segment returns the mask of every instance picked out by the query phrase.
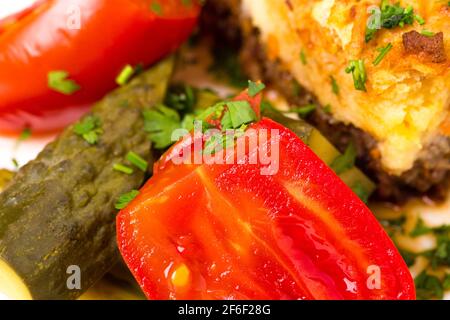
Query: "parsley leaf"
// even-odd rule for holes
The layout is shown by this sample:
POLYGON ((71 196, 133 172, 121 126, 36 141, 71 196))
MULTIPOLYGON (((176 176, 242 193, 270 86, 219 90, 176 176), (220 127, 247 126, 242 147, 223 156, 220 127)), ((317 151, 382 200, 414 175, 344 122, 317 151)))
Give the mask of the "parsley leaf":
POLYGON ((336 80, 333 76, 330 76, 331 85, 332 87, 332 91, 335 95, 339 95, 340 91, 339 85, 338 84, 336 80))
POLYGON ((74 128, 74 132, 85 140, 90 144, 93 145, 97 143, 99 139, 99 136, 104 132, 101 128, 101 122, 99 118, 95 116, 86 116, 80 123, 75 124, 74 128))
POLYGON ((251 107, 248 101, 231 101, 226 103, 227 109, 224 114, 221 122, 223 130, 230 129, 236 129, 242 126, 242 125, 250 123, 256 121, 257 119, 256 115, 254 111, 251 107))
POLYGON ((366 204, 368 203, 370 193, 360 181, 358 181, 351 188, 354 193, 366 204))
MULTIPOLYGON (((381 5, 381 14, 377 17, 377 21, 372 24, 368 24, 366 31, 365 37, 365 41, 368 42, 373 39, 380 28, 392 29, 399 26, 402 27, 405 25, 412 25, 416 19, 421 23, 422 21, 418 18, 415 17, 412 5, 406 8, 401 7, 399 3, 392 5, 390 5, 388 0, 382 0, 381 5)), ((376 14, 376 10, 372 11, 372 15, 376 14)))
POLYGON ((338 175, 354 167, 356 159, 357 153, 357 151, 353 143, 350 143, 347 148, 343 155, 338 156, 333 162, 332 161, 331 167, 338 175))
POLYGON ((248 93, 250 97, 254 97, 266 88, 266 87, 263 83, 259 82, 254 82, 249 80, 248 91, 248 93))
POLYGON ((124 194, 120 196, 115 205, 115 207, 117 210, 121 210, 127 207, 129 203, 137 197, 140 193, 138 190, 132 190, 131 192, 127 193, 124 194))
POLYGON ((290 112, 298 113, 301 118, 305 118, 307 117, 316 110, 316 105, 312 104, 309 104, 298 108, 294 108, 289 111, 290 112))
POLYGON ((62 94, 68 95, 72 94, 80 89, 80 86, 73 80, 68 79, 69 77, 69 73, 65 71, 52 71, 48 73, 48 84, 49 88, 53 90, 62 94))
POLYGON ((421 272, 414 280, 417 292, 417 299, 430 299, 434 298, 443 299, 443 287, 440 280, 435 276, 430 275, 425 271, 421 272))
POLYGON ((413 237, 418 237, 424 235, 433 231, 433 230, 425 225, 422 219, 419 219, 414 229, 410 232, 410 236, 413 237))
POLYGON ((156 149, 163 149, 169 146, 173 143, 172 138, 172 134, 176 129, 180 128, 180 117, 178 113, 174 110, 163 105, 159 105, 154 108, 150 110, 145 110, 143 114, 144 116, 144 130, 150 134, 149 137, 152 142, 153 142, 156 149))

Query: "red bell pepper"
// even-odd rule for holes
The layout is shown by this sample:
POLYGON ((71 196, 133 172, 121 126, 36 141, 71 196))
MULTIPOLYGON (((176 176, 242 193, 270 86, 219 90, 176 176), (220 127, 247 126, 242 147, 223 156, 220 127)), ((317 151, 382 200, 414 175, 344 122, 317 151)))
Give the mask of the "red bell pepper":
POLYGON ((74 0, 69 2, 65 0, 39 0, 36 4, 13 16, 0 20, 0 133, 18 132, 27 127, 36 132, 52 131, 66 126, 83 114, 90 105, 116 86, 116 78, 126 65, 147 67, 175 49, 188 37, 196 24, 200 8, 197 0, 188 2, 180 0, 74 0), (72 94, 63 94, 50 88, 48 82, 49 72, 62 71, 67 73, 69 79, 76 82, 80 89, 72 94))
MULTIPOLYGON (((148 298, 153 299, 415 299, 414 283, 404 261, 387 235, 364 203, 291 131, 270 119, 264 118, 249 126, 244 135, 236 139, 235 152, 240 142, 266 132, 269 139, 259 139, 256 148, 247 148, 239 163, 229 164, 175 164, 172 159, 187 149, 179 147, 194 145, 198 138, 194 133, 186 137, 169 151, 156 166, 155 174, 128 207, 120 212, 117 218, 118 245, 125 260, 148 298), (279 157, 271 175, 263 175, 261 170, 267 168, 267 162, 252 162, 252 156, 263 150, 272 150, 272 145, 278 143, 279 157)), ((227 149, 215 153, 218 158, 225 157, 227 149)), ((245 93, 240 99, 248 97, 245 93)))

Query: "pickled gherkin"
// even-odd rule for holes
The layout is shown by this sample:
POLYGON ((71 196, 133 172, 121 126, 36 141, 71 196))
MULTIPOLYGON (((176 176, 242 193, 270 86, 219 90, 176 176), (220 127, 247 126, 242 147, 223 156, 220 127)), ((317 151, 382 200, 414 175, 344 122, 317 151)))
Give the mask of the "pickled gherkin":
POLYGON ((46 147, 35 160, 23 167, 0 195, 0 293, 9 297, 19 299, 75 299, 102 277, 120 259, 116 244, 115 219, 116 214, 115 203, 121 194, 137 189, 143 184, 147 173, 135 168, 128 174, 113 169, 117 164, 132 165, 126 162, 126 155, 131 151, 151 163, 151 146, 144 128, 143 110, 163 102, 173 67, 173 59, 168 59, 136 77, 129 84, 114 91, 94 106, 91 112, 78 123, 68 128, 53 142, 46 147))

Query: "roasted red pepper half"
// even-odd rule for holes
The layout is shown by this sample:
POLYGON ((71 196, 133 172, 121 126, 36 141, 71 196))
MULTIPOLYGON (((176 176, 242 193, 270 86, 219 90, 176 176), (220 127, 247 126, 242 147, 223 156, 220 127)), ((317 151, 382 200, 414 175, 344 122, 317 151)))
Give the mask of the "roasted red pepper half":
MULTIPOLYGON (((406 265, 390 239, 366 206, 293 132, 268 118, 263 119, 247 127, 244 134, 235 140, 233 163, 217 164, 176 164, 173 159, 187 150, 202 138, 192 133, 174 146, 158 163, 154 175, 128 207, 120 212, 117 218, 118 245, 126 262, 149 299, 415 299, 414 283, 406 265), (238 153, 239 141, 257 141, 253 148, 250 142, 242 155, 238 153), (266 155, 278 153, 273 162, 262 161, 261 152, 266 155)), ((227 153, 231 149, 224 149, 214 154, 219 158, 231 159, 227 153)), ((246 93, 239 98, 249 98, 246 93)))
POLYGON ((39 0, 35 5, 15 15, 0 21, 0 132, 20 132, 25 126, 36 132, 52 131, 64 127, 80 116, 90 105, 116 86, 116 78, 127 65, 137 68, 148 66, 174 50, 188 37, 195 26, 200 9, 198 1, 168 0, 74 0, 69 2, 65 0, 39 0), (80 89, 65 95, 49 87, 49 74, 56 71, 63 71, 68 75, 59 80, 74 81, 80 89))

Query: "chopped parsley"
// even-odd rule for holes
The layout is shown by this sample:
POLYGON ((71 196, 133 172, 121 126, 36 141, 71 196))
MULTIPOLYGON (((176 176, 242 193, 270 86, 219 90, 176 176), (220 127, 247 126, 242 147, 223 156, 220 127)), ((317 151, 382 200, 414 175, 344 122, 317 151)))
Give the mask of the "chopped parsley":
POLYGON ((135 72, 134 68, 130 65, 126 65, 119 74, 116 79, 116 83, 120 86, 122 86, 128 83, 131 78, 134 74, 135 72))
POLYGON ((19 168, 20 165, 19 164, 17 159, 15 158, 13 158, 11 159, 12 163, 16 169, 19 168))
POLYGON ((132 190, 131 192, 127 193, 124 194, 120 196, 115 205, 115 207, 117 210, 121 210, 126 208, 130 202, 134 200, 140 193, 138 190, 132 190))
POLYGON ((192 87, 188 85, 178 86, 171 88, 165 100, 165 103, 167 106, 179 111, 188 112, 192 111, 197 101, 196 93, 192 87))
POLYGON ((134 172, 132 168, 126 166, 121 164, 114 164, 113 167, 114 170, 120 172, 130 175, 134 172))
POLYGON ((351 188, 354 193, 366 204, 367 204, 369 199, 370 193, 366 188, 363 183, 362 183, 359 181, 357 181, 351 188))
POLYGON ((356 159, 357 153, 356 147, 355 147, 353 143, 350 143, 343 154, 339 156, 332 162, 331 167, 338 175, 343 173, 354 167, 356 159))
POLYGON ((74 93, 80 89, 80 86, 73 80, 69 80, 69 73, 66 71, 52 71, 48 73, 48 87, 53 90, 59 93, 66 95, 70 95, 74 93))
POLYGON ((317 107, 313 104, 309 104, 301 107, 295 108, 294 108, 289 111, 290 112, 298 113, 301 118, 305 118, 307 117, 315 111, 317 107))
POLYGON ((221 122, 223 132, 228 129, 238 129, 243 125, 248 124, 257 120, 257 117, 254 111, 251 107, 248 101, 231 101, 226 103, 227 109, 224 113, 221 122))
POLYGON ((348 67, 346 68, 345 72, 349 74, 352 73, 353 77, 354 85, 357 90, 363 91, 367 91, 366 87, 365 85, 367 80, 367 76, 365 68, 364 61, 360 59, 361 60, 351 60, 348 67))
POLYGON ((428 37, 432 37, 436 34, 434 32, 427 30, 423 30, 422 29, 421 34, 428 37))
POLYGON ((150 11, 151 11, 157 15, 160 16, 164 13, 163 12, 161 4, 157 1, 153 0, 150 6, 150 11))
POLYGON ((140 156, 134 152, 132 151, 131 151, 127 154, 126 159, 136 167, 142 171, 146 171, 148 167, 148 162, 145 160, 140 156))
POLYGON ((386 55, 390 52, 393 47, 393 46, 390 42, 386 47, 378 48, 377 51, 379 51, 379 54, 373 62, 374 67, 375 66, 379 65, 386 55))
POLYGON ((332 108, 330 104, 328 104, 323 107, 323 111, 328 114, 332 112, 332 108))
POLYGON ((417 294, 417 298, 420 300, 426 300, 435 298, 439 299, 443 299, 444 289, 440 279, 433 275, 428 274, 426 271, 421 272, 414 280, 416 288, 417 294))
POLYGON ((20 134, 18 139, 19 141, 23 141, 27 140, 31 137, 32 133, 30 128, 26 128, 22 130, 21 134, 20 134))
POLYGON ((172 144, 173 144, 172 135, 175 130, 180 128, 180 122, 181 120, 178 112, 166 106, 162 105, 159 105, 154 108, 150 110, 145 110, 143 114, 144 116, 144 130, 149 133, 149 137, 153 144, 156 149, 164 149, 172 144))
MULTIPOLYGON (((406 8, 401 7, 399 3, 393 5, 389 4, 390 0, 382 0, 381 5, 381 13, 376 17, 377 21, 368 24, 365 35, 365 41, 368 42, 373 39, 380 28, 392 29, 396 27, 402 27, 405 25, 412 25, 416 19, 420 24, 425 21, 419 16, 414 14, 414 10, 412 6, 409 6, 406 8)), ((376 10, 372 10, 372 15, 376 14, 376 10)))
POLYGON ((93 145, 97 143, 99 139, 99 136, 104 132, 101 128, 101 123, 100 119, 96 116, 88 116, 74 126, 74 132, 81 137, 90 144, 93 145))
POLYGON ((221 80, 225 80, 234 87, 238 88, 242 88, 248 85, 248 78, 244 74, 242 70, 238 55, 235 50, 234 50, 228 46, 219 46, 215 48, 214 47, 213 52, 214 62, 209 66, 209 70, 214 74, 216 78, 221 80))
POLYGON ((249 79, 248 89, 248 93, 250 97, 254 97, 264 90, 266 87, 263 83, 259 82, 254 82, 250 80, 249 79))
POLYGON ((306 54, 303 48, 300 53, 300 60, 304 66, 305 65, 307 64, 307 59, 306 54))
POLYGON ((337 83, 336 79, 332 76, 330 76, 332 91, 335 95, 339 95, 340 91, 339 85, 337 83))
POLYGON ((433 231, 433 230, 425 225, 422 219, 419 219, 414 229, 410 232, 410 236, 413 237, 418 237, 429 233, 433 231))

